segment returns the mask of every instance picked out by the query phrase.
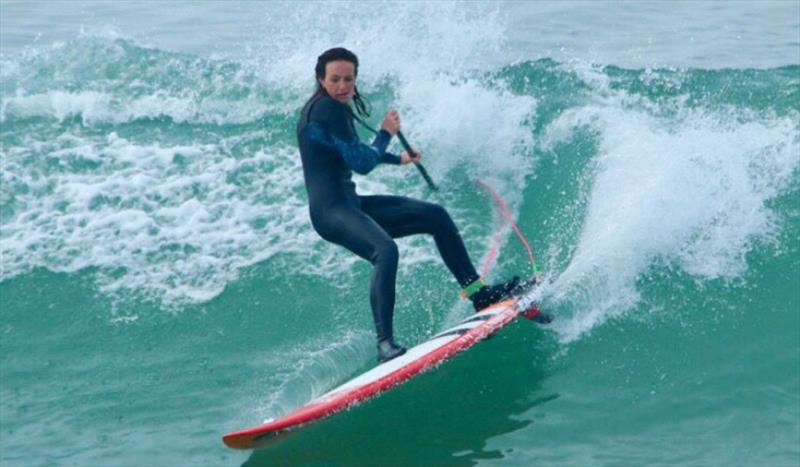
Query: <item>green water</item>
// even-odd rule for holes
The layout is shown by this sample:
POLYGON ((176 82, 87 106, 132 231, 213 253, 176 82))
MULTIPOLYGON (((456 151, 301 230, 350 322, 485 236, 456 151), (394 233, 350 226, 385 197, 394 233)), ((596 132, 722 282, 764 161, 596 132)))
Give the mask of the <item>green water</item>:
MULTIPOLYGON (((557 320, 548 328, 520 321, 460 356, 382 396, 305 429, 281 443, 255 452, 236 452, 223 446, 220 435, 283 414, 375 364, 368 297, 369 265, 318 238, 309 225, 293 125, 308 91, 307 83, 277 85, 247 61, 214 60, 141 46, 125 39, 83 37, 52 48, 3 59, 0 146, 0 255, 0 465, 736 465, 797 466, 800 457, 800 66, 760 69, 635 69, 541 60, 491 68, 455 79, 431 73, 427 81, 410 83, 402 76, 365 75, 362 86, 379 114, 390 104, 404 112, 408 136, 425 150, 426 164, 443 191, 430 195, 415 170, 384 167, 357 182, 362 193, 402 193, 441 203, 451 212, 476 263, 484 261, 498 220, 489 197, 471 184, 474 177, 485 179, 506 198, 548 275, 539 302, 557 320), (437 118, 445 110, 459 119, 437 118)), ((428 238, 402 239, 395 332, 400 342, 412 346, 470 312, 428 238)), ((506 232, 491 278, 528 272, 527 256, 512 234, 506 232)))

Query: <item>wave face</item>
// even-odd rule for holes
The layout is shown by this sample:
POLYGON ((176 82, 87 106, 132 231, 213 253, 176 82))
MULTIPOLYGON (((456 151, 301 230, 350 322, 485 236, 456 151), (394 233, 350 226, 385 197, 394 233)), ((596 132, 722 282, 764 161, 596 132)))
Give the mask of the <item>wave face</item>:
MULTIPOLYGON (((235 54, 215 56, 164 49, 118 32, 89 31, 49 45, 35 45, 0 56, 0 326, 1 458, 3 465, 138 465, 142 464, 359 465, 390 457, 396 465, 571 465, 582 464, 797 465, 800 454, 800 64, 766 67, 640 67, 565 58, 563 51, 542 57, 527 49, 524 33, 509 36, 511 6, 452 3, 383 5, 356 17, 334 8, 325 29, 309 30, 319 12, 308 5, 274 4, 248 24, 247 45, 235 54), (443 190, 431 195, 415 170, 385 167, 357 180, 361 194, 392 193, 427 199, 448 207, 476 264, 486 261, 499 221, 489 197, 472 183, 479 176, 502 194, 547 273, 537 299, 557 320, 546 329, 519 322, 455 360, 345 414, 316 425, 276 447, 247 456, 223 448, 219 435, 281 415, 374 364, 368 292, 370 265, 319 238, 311 228, 293 125, 312 88, 311 71, 318 52, 341 43, 360 56, 359 89, 372 101, 374 126, 388 107, 400 109, 409 139, 424 150, 426 167, 443 190), (388 52, 385 43, 405 44, 388 52)), ((395 332, 400 342, 411 346, 470 312, 428 237, 402 239, 395 332)), ((526 253, 506 227, 490 279, 529 273, 526 253)))

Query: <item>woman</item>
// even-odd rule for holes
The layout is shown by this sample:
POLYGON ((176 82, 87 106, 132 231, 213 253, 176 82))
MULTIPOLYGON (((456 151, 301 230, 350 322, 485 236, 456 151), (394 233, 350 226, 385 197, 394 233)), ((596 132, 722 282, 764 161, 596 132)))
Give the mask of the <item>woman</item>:
POLYGON ((369 115, 368 107, 356 88, 358 61, 357 56, 345 48, 333 48, 319 55, 315 69, 317 89, 304 106, 297 128, 298 143, 301 155, 312 224, 317 233, 326 240, 342 246, 374 265, 370 294, 370 299, 378 340, 378 361, 383 362, 403 354, 407 350, 394 342, 392 321, 395 301, 395 283, 398 260, 398 250, 393 238, 425 233, 432 235, 443 260, 478 311, 508 296, 517 285, 518 277, 499 285, 489 286, 480 278, 472 264, 459 233, 448 213, 438 205, 399 196, 358 196, 351 178, 353 171, 366 175, 380 163, 402 165, 420 161, 421 155, 404 152, 399 156, 386 152, 391 139, 400 129, 399 114, 393 110, 387 112, 377 135, 370 146, 360 142, 354 127, 354 118, 359 119, 350 107, 351 101, 361 118, 369 115))

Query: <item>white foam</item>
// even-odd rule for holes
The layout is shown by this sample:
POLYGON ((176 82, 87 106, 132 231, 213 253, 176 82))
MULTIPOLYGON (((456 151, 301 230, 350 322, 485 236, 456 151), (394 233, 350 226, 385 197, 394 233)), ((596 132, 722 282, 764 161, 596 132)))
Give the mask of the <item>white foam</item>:
MULTIPOLYGON (((16 148, 17 157, 7 159, 6 169, 26 187, 27 195, 16 194, 16 213, 4 223, 0 240, 3 279, 40 267, 70 273, 87 267, 99 267, 98 280, 105 292, 114 294, 134 291, 173 304, 205 301, 219 294, 230 280, 237 278, 239 270, 281 253, 307 253, 311 249, 326 268, 334 268, 338 263, 334 249, 326 247, 310 228, 305 202, 300 196, 302 188, 302 173, 295 148, 278 146, 237 160, 218 145, 176 146, 137 145, 113 133, 102 141, 81 138, 74 156, 92 150, 93 159, 101 163, 101 169, 85 173, 63 172, 51 174, 20 168, 23 159, 50 151, 16 148), (252 182, 243 186, 232 185, 227 179, 243 170, 267 165, 276 169, 253 172, 252 182), (174 161, 178 154, 188 162, 181 165, 174 161)), ((60 158, 70 157, 70 150, 52 152, 60 158)), ((298 274, 316 273, 314 268, 298 268, 298 274)))
POLYGON ((448 77, 439 77, 423 83, 406 83, 397 90, 399 108, 406 110, 405 120, 413 123, 411 134, 421 147, 431 148, 430 167, 435 174, 444 174, 457 165, 466 164, 478 175, 495 177, 495 181, 506 180, 500 188, 517 188, 532 168, 531 149, 534 141, 526 126, 526 121, 535 114, 536 104, 533 98, 525 96, 515 96, 500 88, 495 90, 477 79, 454 83, 448 77))
POLYGON ((347 47, 358 55, 361 64, 359 80, 362 84, 372 86, 387 78, 401 77, 422 82, 434 73, 443 73, 455 78, 477 70, 485 70, 489 64, 496 64, 498 51, 505 46, 507 18, 502 17, 500 5, 484 4, 472 4, 466 9, 462 3, 449 1, 421 3, 386 3, 365 8, 357 1, 315 3, 277 3, 264 10, 262 21, 258 28, 259 38, 249 49, 250 60, 257 64, 265 79, 285 89, 290 88, 302 95, 313 88, 313 69, 318 55, 326 49, 337 46, 347 47), (318 14, 321 10, 326 12, 323 25, 318 14), (295 47, 299 36, 303 42, 303 48, 295 47), (308 28, 309 24, 325 26, 308 28))
POLYGON ((747 269, 746 256, 756 240, 768 240, 779 224, 766 203, 786 189, 800 162, 800 145, 796 117, 761 116, 739 109, 729 109, 715 112, 679 106, 678 114, 665 117, 642 106, 629 105, 636 99, 603 89, 591 104, 567 111, 549 126, 543 146, 551 147, 572 136, 577 128, 588 128, 599 136, 599 149, 593 167, 586 217, 571 260, 549 288, 550 298, 575 310, 575 315, 557 326, 563 340, 574 340, 608 318, 626 311, 641 301, 636 285, 637 278, 654 265, 677 267, 701 280, 736 277, 747 269))

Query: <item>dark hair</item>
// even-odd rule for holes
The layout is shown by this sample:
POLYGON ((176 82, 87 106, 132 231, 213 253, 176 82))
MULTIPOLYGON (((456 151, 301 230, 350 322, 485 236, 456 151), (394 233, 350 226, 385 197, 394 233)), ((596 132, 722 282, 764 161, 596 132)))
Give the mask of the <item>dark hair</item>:
MULTIPOLYGON (((358 68, 359 64, 357 56, 352 52, 344 48, 338 47, 324 51, 318 58, 315 68, 315 81, 317 86, 312 98, 322 94, 328 94, 320 83, 320 80, 324 80, 326 71, 326 66, 329 62, 336 61, 346 61, 353 64, 355 76, 358 76, 358 68)), ((367 101, 359 94, 357 87, 354 87, 354 91, 353 102, 355 107, 356 113, 362 117, 369 117, 371 111, 371 107, 367 101)))

